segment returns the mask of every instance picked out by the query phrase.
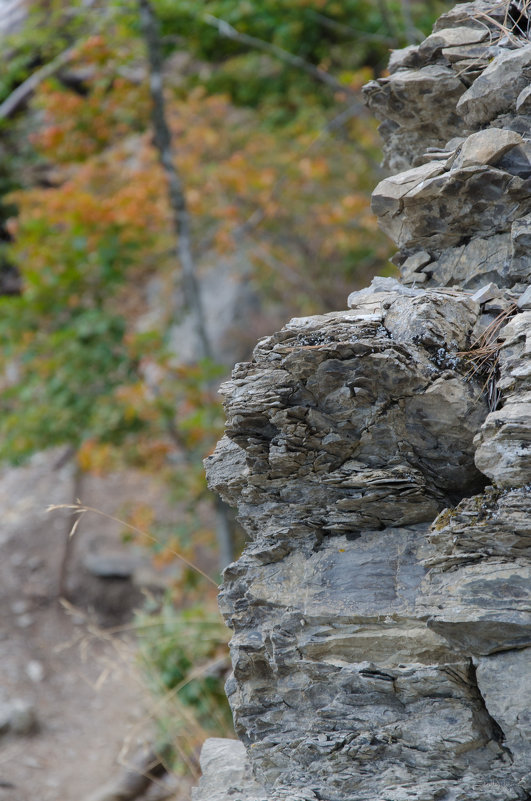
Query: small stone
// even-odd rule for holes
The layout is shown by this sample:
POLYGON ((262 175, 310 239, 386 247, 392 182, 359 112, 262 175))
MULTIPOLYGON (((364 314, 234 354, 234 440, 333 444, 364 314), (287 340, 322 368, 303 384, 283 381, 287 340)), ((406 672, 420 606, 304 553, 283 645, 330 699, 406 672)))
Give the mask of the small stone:
POLYGON ((513 131, 495 128, 489 128, 473 134, 467 138, 462 147, 460 155, 455 165, 461 167, 466 167, 478 164, 495 164, 507 151, 523 142, 522 137, 513 131))
POLYGON ((492 314, 497 315, 506 310, 509 306, 509 302, 501 298, 497 298, 490 301, 488 301, 483 305, 483 309, 486 314, 492 314))
POLYGON ((138 564, 138 559, 127 553, 116 551, 98 551, 100 552, 88 553, 84 559, 84 565, 89 572, 100 578, 112 578, 129 579, 133 573, 138 564))
POLYGON ((489 56, 492 57, 490 52, 491 48, 486 44, 482 45, 471 46, 462 46, 446 47, 442 49, 442 55, 454 66, 464 62, 472 67, 479 67, 480 70, 486 67, 489 62, 489 56))
POLYGON ((389 73, 391 74, 402 68, 413 67, 418 66, 419 62, 418 53, 418 47, 415 45, 411 45, 404 48, 391 50, 389 59, 388 68, 389 73))
POLYGON ((27 628, 34 624, 34 618, 30 614, 26 613, 17 617, 16 621, 16 625, 20 628, 27 628))
POLYGON ((29 701, 22 699, 14 699, 10 704, 10 713, 9 722, 11 731, 16 734, 23 736, 33 733, 37 727, 37 718, 34 706, 29 701))
POLYGON ((422 43, 419 48, 419 55, 424 59, 431 59, 436 53, 444 48, 450 48, 476 44, 483 41, 487 37, 488 33, 487 29, 485 28, 459 26, 454 28, 443 29, 436 32, 427 37, 422 43))
POLYGON ((454 137, 448 141, 445 146, 445 150, 449 152, 453 152, 459 147, 466 141, 466 137, 454 137))
POLYGON ((527 140, 520 145, 513 147, 500 158, 497 162, 497 168, 505 171, 524 180, 528 179, 531 175, 531 140, 527 140))
POLYGON ((403 281, 404 284, 409 285, 421 284, 426 281, 428 277, 425 273, 419 272, 419 273, 413 271, 410 275, 404 276, 403 281))
POLYGON ((28 676, 33 682, 38 683, 42 681, 44 677, 44 668, 41 662, 35 660, 31 660, 26 666, 26 672, 28 676))
POLYGON ((21 615, 25 613, 29 610, 29 606, 30 606, 28 601, 23 599, 17 599, 11 603, 11 609, 13 613, 17 615, 21 615))
POLYGON ((518 307, 521 309, 531 309, 531 284, 526 289, 520 296, 517 302, 518 307))
POLYGON ((488 301, 501 296, 501 293, 497 285, 491 282, 477 290, 471 298, 474 301, 481 304, 485 303, 488 301))
POLYGON ((432 261, 432 256, 426 251, 419 251, 406 259, 406 260, 402 266, 403 274, 420 271, 421 269, 432 261))

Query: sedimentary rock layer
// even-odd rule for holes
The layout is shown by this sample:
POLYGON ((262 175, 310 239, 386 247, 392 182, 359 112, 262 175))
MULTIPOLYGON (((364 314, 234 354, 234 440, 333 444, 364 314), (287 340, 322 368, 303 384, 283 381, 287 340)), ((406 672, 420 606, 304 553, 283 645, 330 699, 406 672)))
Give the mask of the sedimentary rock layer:
POLYGON ((405 283, 476 288, 490 280, 521 292, 528 279, 531 230, 531 44, 525 35, 526 25, 515 26, 516 4, 478 0, 460 5, 439 20, 432 35, 419 46, 395 52, 391 60, 389 77, 373 81, 365 87, 368 104, 377 116, 384 119, 380 130, 384 140, 385 162, 396 174, 382 181, 373 193, 373 208, 383 229, 395 240, 400 250, 396 257, 405 283))
POLYGON ((224 388, 227 433, 207 462, 208 482, 237 511, 250 539, 240 559, 226 570, 220 598, 221 609, 234 634, 231 645, 234 673, 227 686, 236 725, 258 784, 240 782, 218 798, 279 801, 522 801, 531 798, 531 453, 530 266, 531 224, 530 113, 531 45, 524 34, 531 26, 523 4, 480 1, 460 4, 440 20, 423 44, 392 54, 389 76, 367 86, 368 105, 381 117, 387 164, 398 173, 377 186, 372 201, 383 227, 397 242, 403 282, 381 278, 348 298, 348 310, 290 321, 281 331, 258 342, 251 361, 238 365, 224 388))
MULTIPOLYGON (((529 509, 529 494, 499 496, 502 512, 494 511, 492 496, 475 495, 473 507, 486 552, 500 521, 508 520, 509 531, 519 522, 521 533, 500 537, 495 561, 464 556, 444 555, 448 539, 457 553, 456 532, 446 530, 436 512, 483 487, 487 478, 474 467, 474 438, 490 416, 482 388, 484 375, 470 379, 466 349, 491 318, 465 292, 407 289, 389 279, 376 279, 372 287, 350 296, 351 311, 293 320, 280 332, 258 343, 252 362, 238 366, 226 387, 227 434, 207 464, 210 483, 238 512, 252 540, 241 559, 226 571, 220 606, 235 634, 232 641, 234 676, 228 686, 237 733, 251 749, 256 775, 274 799, 295 787, 328 800, 393 798, 396 787, 419 787, 420 798, 440 798, 444 788, 468 799, 522 798, 491 789, 497 783, 514 789, 522 778, 507 754, 499 724, 489 715, 476 681, 475 658, 531 643, 530 597, 524 591, 531 578, 523 509, 529 509), (508 600, 500 609, 500 593, 508 600)), ((466 518, 466 501, 461 502, 451 524, 466 518)))

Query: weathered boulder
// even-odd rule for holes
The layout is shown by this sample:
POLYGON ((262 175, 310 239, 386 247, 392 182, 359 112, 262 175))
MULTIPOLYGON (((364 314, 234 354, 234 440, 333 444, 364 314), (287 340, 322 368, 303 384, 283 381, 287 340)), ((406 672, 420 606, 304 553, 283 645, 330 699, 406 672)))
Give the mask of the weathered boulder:
POLYGON ((240 741, 218 738, 209 738, 205 743, 201 751, 200 764, 203 774, 199 787, 192 790, 192 801, 225 801, 228 797, 244 796, 246 801, 267 801, 266 793, 253 778, 244 747, 240 741))
POLYGON ((456 110, 463 118, 466 124, 471 128, 490 122, 500 113, 514 110, 519 93, 526 88, 531 80, 531 43, 523 47, 515 50, 503 50, 498 53, 458 101, 456 110))
POLYGON ((210 798, 281 801, 520 801, 531 798, 530 700, 531 676, 531 359, 531 269, 530 108, 527 91, 529 46, 518 29, 504 38, 500 28, 511 23, 519 5, 474 0, 444 15, 423 44, 392 55, 390 76, 368 85, 368 103, 383 119, 387 164, 402 172, 379 183, 372 203, 383 227, 398 243, 403 283, 384 277, 348 297, 348 310, 290 321, 282 330, 258 342, 251 361, 238 365, 222 389, 227 416, 226 434, 206 463, 209 484, 237 511, 250 540, 242 556, 225 571, 219 606, 234 634, 231 644, 233 675, 226 686, 238 734, 259 785, 248 786, 240 779, 210 798))
MULTIPOLYGON (((477 303, 460 291, 405 289, 391 280, 376 279, 372 288, 350 295, 351 311, 293 320, 279 333, 258 343, 252 362, 238 366, 224 390, 228 432, 206 464, 210 482, 228 503, 236 506, 252 541, 241 559, 226 570, 220 608, 235 633, 231 646, 235 677, 227 684, 238 735, 251 748, 253 768, 273 800, 294 787, 333 800, 393 798, 393 785, 419 787, 419 798, 439 798, 446 787, 470 799, 498 799, 493 783, 517 787, 498 727, 487 711, 476 682, 472 657, 531 642, 529 599, 521 596, 531 577, 528 556, 518 549, 519 562, 508 548, 506 563, 485 566, 479 559, 456 575, 457 557, 452 556, 450 573, 434 567, 444 549, 431 547, 443 537, 436 520, 433 538, 427 527, 439 508, 474 492, 486 479, 472 467, 473 439, 489 413, 481 394, 482 379, 466 380, 469 365, 464 355, 475 332, 489 324, 477 303), (505 593, 509 609, 499 607, 498 594, 505 593)), ((489 544, 498 520, 479 530, 489 544)), ((511 506, 510 527, 519 518, 511 506)))
POLYGON ((277 549, 282 541, 288 549, 299 538, 312 547, 328 533, 356 532, 368 527, 410 524, 432 520, 438 509, 484 484, 484 476, 474 468, 472 439, 488 413, 484 402, 478 399, 480 385, 462 380, 468 366, 458 354, 467 348, 480 308, 462 292, 415 292, 412 297, 394 291, 386 291, 363 296, 350 311, 292 320, 282 331, 261 341, 255 349, 253 361, 236 366, 232 379, 220 389, 226 399, 227 435, 208 462, 209 482, 229 504, 237 505, 243 524, 264 542, 269 531, 277 549), (219 474, 215 466, 225 461, 230 451, 230 477, 225 466, 219 474), (242 449, 238 475, 233 446, 242 449))

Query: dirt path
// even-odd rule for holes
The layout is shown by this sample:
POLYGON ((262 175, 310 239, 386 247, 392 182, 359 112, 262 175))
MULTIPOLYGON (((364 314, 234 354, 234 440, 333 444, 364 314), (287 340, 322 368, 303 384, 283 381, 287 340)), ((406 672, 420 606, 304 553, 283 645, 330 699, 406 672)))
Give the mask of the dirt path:
MULTIPOLYGON (((91 523, 77 544, 71 571, 75 598, 82 611, 62 606, 56 598, 57 579, 64 539, 64 520, 45 514, 47 505, 70 502, 71 467, 52 470, 57 455, 38 455, 28 467, 0 472, 0 730, 0 786, 0 801, 82 801, 113 777, 134 756, 140 745, 153 739, 154 726, 150 716, 154 701, 145 690, 135 662, 134 640, 130 635, 110 636, 100 626, 126 620, 142 595, 129 581, 104 582, 83 570, 83 557, 101 543, 119 550, 119 538, 103 525, 91 523), (32 715, 37 723, 31 731, 32 715)), ((145 478, 136 475, 93 482, 87 501, 114 512, 127 495, 156 499, 157 490, 148 485, 145 478)), ((153 787, 149 797, 158 795, 153 787)))

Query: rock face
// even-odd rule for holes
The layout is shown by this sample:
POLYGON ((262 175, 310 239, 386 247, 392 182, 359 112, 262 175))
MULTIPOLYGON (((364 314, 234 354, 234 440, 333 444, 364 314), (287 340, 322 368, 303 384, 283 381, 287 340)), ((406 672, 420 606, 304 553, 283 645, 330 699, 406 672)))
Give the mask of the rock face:
MULTIPOLYGON (((226 434, 207 463, 209 482, 237 512, 250 537, 241 559, 227 568, 220 597, 221 610, 234 633, 231 645, 234 673, 227 686, 236 726, 257 783, 247 786, 240 753, 235 786, 218 789, 216 798, 277 801, 523 801, 531 798, 531 478, 530 293, 531 187, 526 165, 530 144, 528 85, 531 45, 516 32, 503 38, 499 26, 516 13, 516 2, 506 7, 480 0, 459 5, 440 20, 423 44, 392 55, 390 76, 367 87, 368 103, 382 118, 388 165, 403 172, 378 184, 372 201, 382 225, 401 247, 402 282, 381 278, 348 298, 348 310, 292 321, 256 346, 252 361, 238 365, 223 390, 227 415, 226 434)), ((213 798, 208 770, 195 801, 213 798)))
POLYGON ((531 177, 531 95, 531 42, 520 33, 529 23, 527 15, 518 23, 517 3, 478 1, 461 4, 438 20, 433 33, 420 46, 394 52, 390 65, 390 77, 369 83, 365 88, 368 105, 383 122, 381 127, 387 164, 396 174, 382 181, 373 192, 373 208, 382 226, 401 248, 395 259, 401 265, 403 282, 431 286, 455 286, 467 289, 479 287, 489 280, 521 292, 528 279, 531 220, 531 201, 529 184, 531 177), (506 37, 501 29, 514 27, 506 37))

